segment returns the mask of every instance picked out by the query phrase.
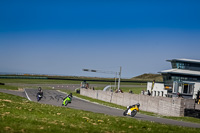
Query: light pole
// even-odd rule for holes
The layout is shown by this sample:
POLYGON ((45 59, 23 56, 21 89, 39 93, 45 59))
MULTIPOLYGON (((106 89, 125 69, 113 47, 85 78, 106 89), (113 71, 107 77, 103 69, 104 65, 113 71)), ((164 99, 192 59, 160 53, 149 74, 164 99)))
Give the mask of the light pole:
POLYGON ((116 89, 116 81, 117 77, 117 73, 116 71, 115 80, 115 91, 116 89))
POLYGON ((116 81, 117 75, 119 75, 118 84, 118 92, 120 88, 121 71, 121 69, 122 69, 120 65, 120 72, 118 73, 119 72, 107 71, 96 70, 90 69, 83 69, 83 71, 92 72, 102 73, 111 74, 115 74, 116 75, 115 78, 115 90, 116 88, 116 81))
POLYGON ((120 69, 118 82, 118 93, 120 88, 120 83, 121 73, 121 69, 122 69, 120 65, 120 69))

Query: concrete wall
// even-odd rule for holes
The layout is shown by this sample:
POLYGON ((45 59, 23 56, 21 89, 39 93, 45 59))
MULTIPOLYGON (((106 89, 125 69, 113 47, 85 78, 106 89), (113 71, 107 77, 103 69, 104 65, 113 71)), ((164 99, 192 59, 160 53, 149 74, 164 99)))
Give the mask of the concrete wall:
POLYGON ((196 104, 195 107, 195 109, 200 110, 200 104, 196 104))
POLYGON ((132 105, 138 103, 140 103, 140 109, 144 111, 152 112, 157 113, 162 115, 171 116, 184 116, 184 111, 186 108, 189 109, 194 109, 194 100, 192 99, 187 100, 185 99, 179 98, 173 97, 175 98, 162 97, 158 96, 158 97, 147 96, 147 95, 124 93, 117 93, 99 90, 84 89, 80 89, 80 94, 86 96, 104 101, 114 103, 119 105, 126 106, 132 105))

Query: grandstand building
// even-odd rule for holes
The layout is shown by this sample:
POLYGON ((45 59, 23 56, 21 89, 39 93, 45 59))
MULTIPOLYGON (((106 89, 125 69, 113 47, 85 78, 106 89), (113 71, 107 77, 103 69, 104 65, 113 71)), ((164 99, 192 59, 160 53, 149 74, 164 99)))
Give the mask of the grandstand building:
POLYGON ((184 59, 171 59, 173 60, 168 60, 166 61, 171 62, 172 69, 166 70, 160 72, 158 72, 162 74, 164 83, 161 85, 160 83, 158 84, 149 83, 149 88, 147 85, 147 89, 150 89, 151 89, 152 95, 157 96, 159 95, 157 94, 163 94, 163 96, 173 97, 176 96, 180 96, 184 98, 187 98, 194 99, 198 97, 199 97, 200 89, 200 60, 184 59), (156 88, 157 84, 158 85, 161 87, 157 87, 157 89, 156 88), (159 90, 158 93, 156 90, 159 90), (150 86, 154 86, 152 87, 150 88, 150 86))

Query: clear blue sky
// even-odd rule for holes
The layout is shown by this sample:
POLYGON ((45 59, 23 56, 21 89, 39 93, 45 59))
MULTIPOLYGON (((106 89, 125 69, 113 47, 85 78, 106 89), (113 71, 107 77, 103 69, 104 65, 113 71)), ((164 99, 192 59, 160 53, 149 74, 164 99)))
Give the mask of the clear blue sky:
POLYGON ((156 73, 163 70, 171 68, 170 62, 166 62, 167 59, 180 58, 196 59, 200 60, 200 0, 156 0, 114 0, 86 0, 82 1, 76 0, 58 0, 54 1, 50 0, 34 0, 30 1, 24 0, 0 0, 0 72, 28 73, 82 76, 113 77, 113 75, 98 73, 83 72, 82 69, 85 68, 107 71, 119 71, 119 67, 122 66, 122 78, 130 78, 145 73, 156 73))

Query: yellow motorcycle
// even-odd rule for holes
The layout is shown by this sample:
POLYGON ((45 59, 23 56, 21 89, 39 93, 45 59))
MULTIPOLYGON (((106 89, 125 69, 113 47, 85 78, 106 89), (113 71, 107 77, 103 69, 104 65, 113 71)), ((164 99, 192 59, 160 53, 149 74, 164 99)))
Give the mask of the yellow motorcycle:
POLYGON ((138 103, 136 104, 135 104, 131 106, 127 106, 127 108, 124 112, 123 115, 126 116, 127 115, 133 117, 138 113, 136 112, 140 112, 139 111, 140 104, 138 103))

